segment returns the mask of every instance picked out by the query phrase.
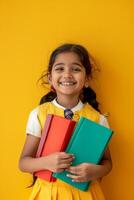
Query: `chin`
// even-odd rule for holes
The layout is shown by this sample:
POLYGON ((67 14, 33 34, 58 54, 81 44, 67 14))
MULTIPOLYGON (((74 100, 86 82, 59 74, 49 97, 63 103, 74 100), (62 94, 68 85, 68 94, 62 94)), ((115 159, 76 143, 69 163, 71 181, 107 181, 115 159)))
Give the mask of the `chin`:
POLYGON ((65 95, 69 95, 72 96, 78 95, 79 92, 77 92, 71 91, 73 92, 67 91, 62 91, 61 93, 65 95))

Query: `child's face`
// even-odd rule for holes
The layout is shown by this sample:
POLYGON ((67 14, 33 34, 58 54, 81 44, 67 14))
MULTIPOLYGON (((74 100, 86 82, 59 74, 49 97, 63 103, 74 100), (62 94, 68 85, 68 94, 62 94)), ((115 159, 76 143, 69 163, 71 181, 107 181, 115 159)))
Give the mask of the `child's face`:
POLYGON ((58 98, 59 96, 60 95, 73 95, 73 98, 75 94, 78 97, 86 81, 87 81, 86 76, 86 72, 84 67, 80 61, 78 55, 72 52, 65 52, 67 53, 62 53, 58 55, 53 65, 51 73, 49 76, 49 80, 51 85, 54 87, 57 93, 58 98))

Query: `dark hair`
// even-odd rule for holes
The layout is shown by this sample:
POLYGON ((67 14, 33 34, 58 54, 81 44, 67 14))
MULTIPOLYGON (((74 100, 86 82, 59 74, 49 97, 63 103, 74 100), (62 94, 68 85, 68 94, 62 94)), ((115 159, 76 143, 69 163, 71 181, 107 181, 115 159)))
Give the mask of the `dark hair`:
MULTIPOLYGON (((86 49, 81 45, 77 44, 63 44, 54 50, 51 55, 49 61, 47 73, 45 70, 43 73, 43 74, 38 81, 41 80, 42 80, 42 85, 44 85, 48 83, 49 82, 45 81, 45 77, 47 77, 47 75, 51 73, 53 65, 56 59, 59 54, 67 52, 71 52, 75 53, 79 56, 80 60, 80 61, 84 67, 85 68, 87 77, 92 77, 93 65, 91 64, 91 60, 93 59, 86 49)), ((81 99, 83 103, 88 102, 92 107, 98 111, 100 111, 98 107, 99 107, 99 104, 96 99, 96 94, 91 87, 90 87, 85 88, 84 86, 83 90, 83 94, 81 95, 81 99)), ((57 96, 55 91, 51 91, 42 97, 39 104, 43 104, 43 103, 52 101, 57 96)))

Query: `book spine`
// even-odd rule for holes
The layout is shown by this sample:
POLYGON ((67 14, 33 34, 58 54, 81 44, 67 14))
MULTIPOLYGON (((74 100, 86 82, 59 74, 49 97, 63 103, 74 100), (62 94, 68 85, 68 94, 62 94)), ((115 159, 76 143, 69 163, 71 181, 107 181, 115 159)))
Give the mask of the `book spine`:
POLYGON ((71 147, 73 142, 74 142, 75 138, 81 127, 83 123, 84 119, 82 116, 79 121, 76 125, 76 127, 70 141, 67 147, 66 152, 68 152, 71 147))
POLYGON ((40 157, 42 153, 43 149, 47 136, 49 130, 53 117, 53 115, 48 115, 43 129, 43 134, 41 138, 40 142, 36 155, 36 157, 40 157))
POLYGON ((111 131, 111 135, 110 133, 109 137, 106 142, 103 149, 102 150, 102 151, 99 157, 98 158, 98 162, 97 160, 96 164, 99 164, 101 160, 106 149, 111 138, 113 133, 113 131, 111 131))

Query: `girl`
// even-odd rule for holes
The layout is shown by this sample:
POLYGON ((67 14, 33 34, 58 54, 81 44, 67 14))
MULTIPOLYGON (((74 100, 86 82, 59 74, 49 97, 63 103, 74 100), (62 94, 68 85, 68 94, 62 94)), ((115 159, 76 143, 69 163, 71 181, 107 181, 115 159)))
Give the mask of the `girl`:
POLYGON ((71 166, 71 163, 75 155, 64 153, 66 152, 56 152, 45 157, 35 158, 35 156, 39 143, 41 135, 41 130, 45 122, 47 114, 54 114, 64 117, 66 108, 73 112, 73 119, 78 121, 81 115, 85 117, 108 127, 108 123, 106 119, 99 111, 95 93, 88 85, 89 79, 91 75, 92 68, 90 58, 87 51, 83 46, 75 44, 64 44, 53 51, 51 55, 48 67, 48 72, 40 78, 44 80, 46 74, 52 90, 40 100, 40 105, 31 112, 28 121, 26 131, 27 135, 25 144, 22 153, 20 157, 19 166, 22 171, 32 173, 39 170, 47 169, 53 172, 60 172, 64 170, 71 172, 70 178, 74 181, 81 182, 92 180, 92 183, 87 191, 83 192, 57 179, 56 182, 49 182, 37 178, 34 184, 32 192, 29 200, 77 200, 75 199, 84 200, 105 200, 99 184, 101 178, 106 175, 111 171, 112 165, 109 149, 107 148, 99 165, 88 163, 83 163, 77 166, 71 166))

